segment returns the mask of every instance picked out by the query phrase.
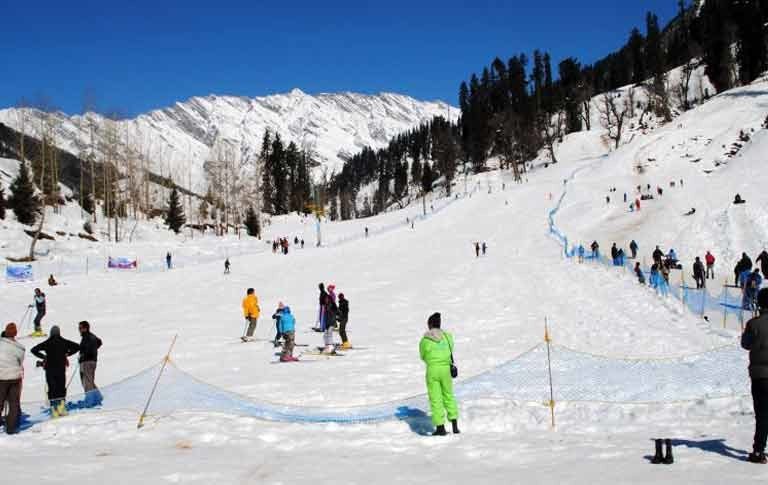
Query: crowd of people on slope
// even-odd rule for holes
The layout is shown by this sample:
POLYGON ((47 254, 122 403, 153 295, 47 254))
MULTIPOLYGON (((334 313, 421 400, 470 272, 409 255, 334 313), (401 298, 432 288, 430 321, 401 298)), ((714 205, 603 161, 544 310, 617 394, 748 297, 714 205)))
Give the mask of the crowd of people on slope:
MULTIPOLYGON (((275 254, 280 253, 286 256, 289 252, 290 242, 287 237, 282 237, 272 241, 272 252, 275 254)), ((299 239, 296 235, 293 240, 294 246, 304 248, 305 243, 303 239, 299 239)))
MULTIPOLYGON (((34 346, 30 351, 38 360, 35 365, 44 370, 48 390, 47 395, 52 416, 57 417, 67 414, 66 400, 68 384, 66 378, 66 372, 69 365, 69 357, 79 352, 79 372, 82 385, 85 392, 84 407, 98 406, 103 398, 95 382, 98 352, 103 342, 91 332, 90 323, 82 320, 78 325, 80 340, 79 344, 63 338, 59 326, 51 326, 50 336, 43 342, 34 346)), ((17 339, 18 327, 14 321, 6 325, 4 330, 0 335, 0 412, 7 406, 8 412, 2 419, 6 434, 15 434, 19 429, 21 413, 21 395, 24 372, 23 365, 26 349, 17 339)))

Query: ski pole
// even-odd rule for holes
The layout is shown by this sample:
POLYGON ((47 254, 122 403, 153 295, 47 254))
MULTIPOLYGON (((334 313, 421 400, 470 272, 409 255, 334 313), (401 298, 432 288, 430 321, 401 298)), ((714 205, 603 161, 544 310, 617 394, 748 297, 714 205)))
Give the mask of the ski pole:
POLYGON ((68 381, 65 389, 68 390, 69 390, 70 387, 74 379, 74 378, 79 366, 75 366, 71 375, 68 381))

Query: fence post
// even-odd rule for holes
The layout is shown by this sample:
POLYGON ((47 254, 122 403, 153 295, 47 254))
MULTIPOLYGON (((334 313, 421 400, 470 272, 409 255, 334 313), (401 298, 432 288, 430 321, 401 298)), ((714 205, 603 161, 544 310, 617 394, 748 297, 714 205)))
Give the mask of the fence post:
POLYGON ((87 255, 86 257, 86 275, 90 274, 89 273, 89 259, 87 255))
POLYGON ((726 328, 727 316, 727 306, 728 287, 726 283, 723 288, 723 300, 722 304, 723 308, 723 326, 724 330, 726 328))
POLYGON ((549 382, 550 398, 548 405, 550 409, 551 421, 551 427, 554 431, 555 427, 555 404, 553 392, 552 370, 551 367, 551 357, 550 342, 551 340, 548 331, 548 320, 545 316, 545 333, 544 338, 546 343, 547 351, 547 361, 549 382))
POLYGON ((144 425, 144 420, 157 387, 160 379, 167 365, 170 360, 170 355, 172 351, 176 341, 178 335, 174 335, 172 342, 166 355, 163 360, 162 366, 155 381, 149 396, 146 404, 137 424, 137 429, 141 429, 144 425))

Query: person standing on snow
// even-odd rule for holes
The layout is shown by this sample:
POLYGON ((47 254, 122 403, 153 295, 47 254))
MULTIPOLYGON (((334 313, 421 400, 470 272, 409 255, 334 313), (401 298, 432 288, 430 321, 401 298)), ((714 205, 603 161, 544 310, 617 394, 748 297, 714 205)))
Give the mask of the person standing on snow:
POLYGON ((95 383, 95 375, 98 357, 98 351, 102 345, 102 341, 90 331, 90 323, 87 321, 81 321, 77 327, 81 336, 79 362, 80 379, 84 390, 86 394, 86 401, 90 407, 101 403, 101 395, 95 383))
POLYGON ((324 325, 322 329, 324 333, 323 339, 324 343, 324 348, 323 353, 331 354, 335 353, 335 346, 333 340, 333 330, 336 325, 336 318, 338 310, 336 300, 335 289, 335 285, 328 285, 328 292, 326 295, 326 301, 324 325))
POLYGON ((653 251, 652 256, 654 263, 660 266, 662 265, 663 252, 661 251, 659 246, 656 246, 655 250, 653 251))
POLYGON ((226 258, 224 264, 224 269, 225 267, 224 274, 229 274, 230 272, 230 268, 231 264, 228 258, 226 258))
POLYGON ((276 334, 274 340, 274 347, 278 347, 281 345, 280 342, 282 335, 280 328, 280 321, 284 307, 284 304, 280 301, 277 308, 271 318, 275 321, 276 334))
POLYGON ((768 278, 768 251, 764 249, 760 254, 755 260, 755 262, 760 264, 761 270, 765 278, 768 278))
POLYGON ((755 418, 755 431, 753 445, 753 451, 748 457, 748 461, 753 463, 764 464, 768 463, 765 455, 766 441, 768 437, 768 288, 760 290, 758 296, 759 316, 748 321, 741 338, 741 345, 744 349, 749 351, 749 371, 755 418))
POLYGON ((742 253, 742 257, 739 261, 734 268, 735 280, 735 286, 742 286, 741 277, 742 273, 752 270, 753 264, 751 260, 746 253, 742 253))
POLYGON ((701 289, 705 288, 705 271, 704 266, 699 256, 697 256, 693 265, 693 275, 695 282, 696 280, 697 289, 701 289))
POLYGON ((706 277, 707 279, 711 278, 714 279, 715 275, 714 271, 714 267, 716 260, 709 250, 705 256, 706 268, 706 277))
POLYGON ((325 327, 326 314, 326 310, 328 303, 328 295, 325 289, 324 283, 319 283, 318 287, 319 291, 319 305, 318 316, 316 325, 314 329, 315 331, 322 332, 325 327))
POLYGON ((346 329, 349 317, 349 301, 345 297, 344 293, 339 294, 338 311, 339 333, 342 341, 341 350, 349 350, 352 346, 349 341, 346 329))
POLYGON ((485 256, 487 251, 487 244, 488 243, 484 242, 482 244, 482 255, 485 256))
POLYGON ((246 296, 242 302, 243 313, 248 325, 246 333, 242 338, 244 341, 253 337, 254 332, 255 332, 260 314, 260 309, 257 297, 253 288, 248 288, 246 296))
POLYGON ((754 310, 756 305, 756 299, 762 283, 762 278, 760 275, 760 270, 755 267, 754 271, 745 278, 744 285, 743 309, 754 310))
POLYGON ((475 242, 475 245, 476 257, 479 258, 481 249, 480 247, 480 243, 479 242, 475 242))
POLYGON ((172 257, 170 252, 167 252, 166 257, 166 261, 167 269, 169 269, 170 270, 172 266, 172 257))
POLYGON ((69 365, 68 357, 77 353, 80 349, 79 345, 74 342, 62 338, 59 327, 54 325, 50 330, 50 337, 45 341, 33 347, 30 352, 38 358, 43 360, 42 365, 45 371, 48 388, 48 397, 53 417, 66 415, 66 370, 69 365))
POLYGON ((580 263, 584 263, 585 249, 583 245, 584 244, 580 244, 577 249, 578 261, 580 263))
POLYGON ((611 254, 613 265, 616 266, 619 264, 618 261, 618 249, 616 243, 614 242, 611 248, 611 254))
POLYGON ((459 434, 458 421, 458 407, 454 394, 451 368, 453 364, 453 336, 447 332, 441 330, 441 313, 435 313, 428 318, 428 330, 421 340, 419 346, 420 358, 426 365, 426 384, 429 398, 432 421, 437 430, 432 435, 441 436, 446 435, 445 424, 446 416, 451 421, 453 434, 459 434))
POLYGON ((636 275, 640 284, 645 285, 645 277, 639 262, 636 262, 634 269, 634 272, 636 275))
POLYGON ((629 245, 629 248, 631 252, 631 256, 632 260, 637 259, 637 253, 639 249, 639 247, 635 240, 632 240, 629 245))
POLYGON ((280 359, 281 362, 294 362, 299 360, 293 356, 293 354, 295 343, 295 320, 288 306, 284 306, 278 310, 280 313, 280 317, 277 321, 278 327, 278 332, 283 336, 283 350, 280 359))
POLYGON ((8 403, 8 413, 4 418, 4 425, 6 434, 15 434, 18 430, 19 419, 21 412, 20 399, 21 395, 23 372, 23 363, 25 352, 25 347, 16 341, 17 331, 17 326, 13 322, 6 325, 5 329, 0 337, 0 416, 8 403))
MULTIPOLYGON (((46 296, 39 288, 35 288, 34 292, 34 306, 36 310, 36 315, 34 319, 34 330, 31 336, 36 337, 41 337, 45 336, 42 330, 42 319, 46 316, 47 308, 46 296)), ((29 305, 31 309, 33 305, 29 305)))

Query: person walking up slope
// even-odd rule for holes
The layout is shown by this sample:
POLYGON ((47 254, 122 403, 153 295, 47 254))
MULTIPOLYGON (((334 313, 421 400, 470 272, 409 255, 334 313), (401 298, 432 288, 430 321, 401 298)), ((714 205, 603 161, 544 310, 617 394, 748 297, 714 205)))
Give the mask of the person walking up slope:
POLYGON ((445 424, 446 416, 451 421, 454 434, 459 434, 458 421, 458 406, 454 395, 451 369, 453 362, 453 336, 441 329, 441 313, 435 313, 428 318, 428 330, 420 341, 419 350, 421 359, 426 365, 426 384, 430 403, 431 419, 437 430, 432 435, 441 436, 446 435, 445 424))
POLYGON ((9 323, 0 337, 0 415, 8 404, 8 413, 4 420, 5 431, 8 435, 17 433, 19 419, 21 412, 20 401, 23 373, 23 361, 25 353, 25 348, 15 340, 17 333, 16 323, 9 323))
POLYGON ((50 337, 45 341, 33 347, 30 353, 43 360, 42 365, 45 371, 48 388, 48 397, 53 417, 61 416, 66 414, 66 370, 69 365, 68 357, 77 353, 80 349, 79 345, 61 337, 59 326, 51 326, 50 337))
POLYGON ((753 451, 748 457, 748 461, 753 463, 764 464, 768 463, 765 455, 766 441, 768 437, 768 288, 761 290, 758 295, 758 303, 760 311, 760 316, 748 321, 741 338, 741 345, 744 349, 749 351, 749 371, 755 418, 755 431, 753 445, 753 451))
POLYGON ((242 303, 243 312, 248 325, 246 333, 241 339, 245 342, 251 340, 256 329, 260 312, 260 308, 258 303, 258 299, 255 294, 255 290, 252 288, 248 288, 246 296, 243 300, 242 303))

